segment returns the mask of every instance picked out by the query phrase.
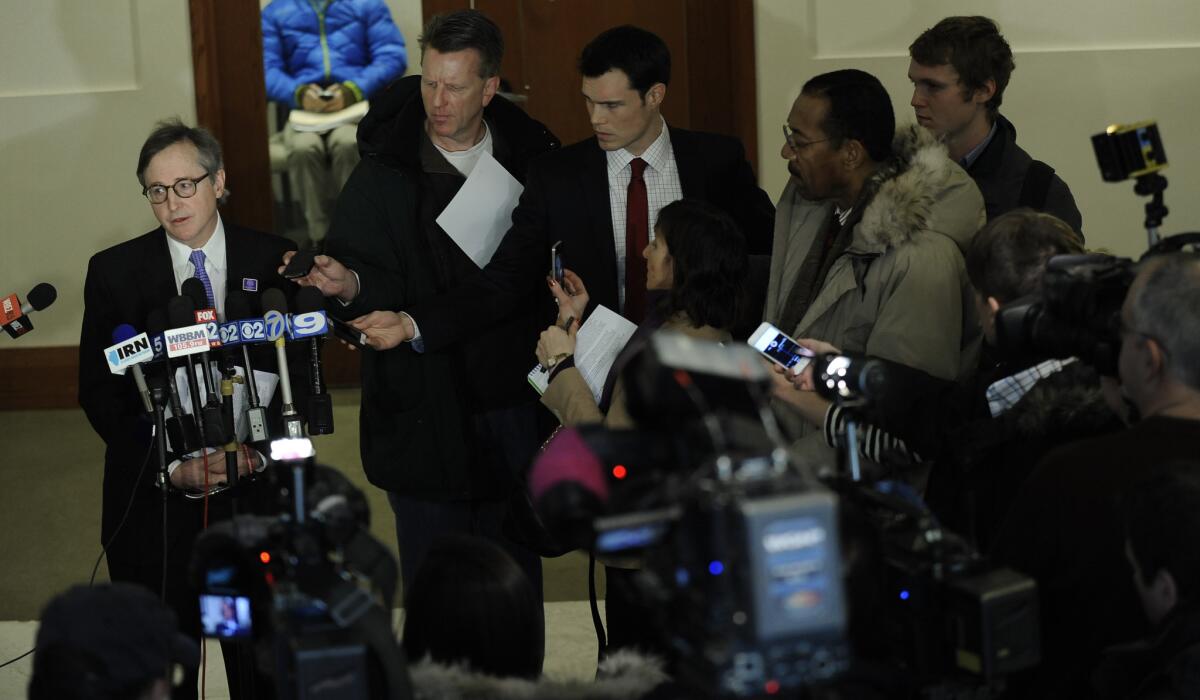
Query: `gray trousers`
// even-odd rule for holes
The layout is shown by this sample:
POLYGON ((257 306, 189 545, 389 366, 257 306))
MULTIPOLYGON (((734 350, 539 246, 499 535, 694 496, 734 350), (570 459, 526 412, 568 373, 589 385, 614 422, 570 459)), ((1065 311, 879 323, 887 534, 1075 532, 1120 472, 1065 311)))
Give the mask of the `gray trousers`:
POLYGON ((309 238, 315 242, 322 241, 326 234, 334 202, 359 160, 356 138, 357 124, 341 126, 324 134, 298 131, 284 127, 284 143, 288 150, 288 173, 298 194, 306 221, 309 238))

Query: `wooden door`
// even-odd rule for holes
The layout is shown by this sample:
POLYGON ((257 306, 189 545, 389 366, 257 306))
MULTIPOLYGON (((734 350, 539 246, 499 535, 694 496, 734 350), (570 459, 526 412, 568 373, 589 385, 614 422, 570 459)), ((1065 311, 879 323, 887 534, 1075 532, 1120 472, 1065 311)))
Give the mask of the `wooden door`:
POLYGON ((547 125, 565 144, 588 138, 592 133, 579 91, 578 56, 585 44, 605 29, 631 23, 657 33, 667 44, 672 56, 672 77, 663 111, 668 122, 678 127, 728 134, 741 138, 752 165, 756 165, 757 137, 753 12, 753 3, 736 0, 510 0, 423 0, 423 14, 426 21, 433 15, 473 6, 495 20, 504 34, 506 47, 501 73, 517 93, 527 97, 525 107, 530 114, 547 125))

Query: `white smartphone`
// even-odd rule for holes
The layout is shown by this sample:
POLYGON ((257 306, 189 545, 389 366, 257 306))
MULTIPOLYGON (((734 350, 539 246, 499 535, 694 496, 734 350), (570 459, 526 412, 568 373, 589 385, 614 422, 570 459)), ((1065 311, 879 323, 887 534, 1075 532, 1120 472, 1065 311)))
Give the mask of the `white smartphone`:
POLYGON ((815 353, 800 345, 793 339, 768 322, 763 322, 751 335, 747 343, 777 364, 789 370, 793 374, 800 374, 808 365, 815 353))

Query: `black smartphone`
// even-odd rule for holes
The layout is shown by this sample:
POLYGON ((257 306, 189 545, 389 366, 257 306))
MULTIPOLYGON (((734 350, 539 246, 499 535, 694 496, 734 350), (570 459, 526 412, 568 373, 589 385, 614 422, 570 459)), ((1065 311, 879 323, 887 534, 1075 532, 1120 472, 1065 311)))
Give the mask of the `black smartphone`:
POLYGON ((550 268, 549 275, 561 286, 564 280, 564 270, 561 255, 559 251, 562 242, 561 240, 552 245, 550 253, 550 268))
POLYGON ((284 269, 283 276, 287 279, 294 279, 303 277, 308 275, 315 263, 315 252, 308 250, 304 250, 296 252, 284 269))
POLYGON ((368 347, 366 343, 366 336, 358 330, 344 321, 330 316, 333 334, 338 338, 360 349, 368 347))

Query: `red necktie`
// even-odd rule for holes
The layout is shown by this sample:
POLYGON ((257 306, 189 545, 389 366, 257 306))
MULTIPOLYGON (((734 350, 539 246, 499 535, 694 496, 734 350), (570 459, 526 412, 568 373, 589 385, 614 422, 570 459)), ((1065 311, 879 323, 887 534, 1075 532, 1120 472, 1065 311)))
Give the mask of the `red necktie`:
POLYGON ((646 264, 642 253, 649 241, 648 200, 643 174, 647 164, 642 158, 635 158, 630 162, 631 176, 627 196, 625 266, 625 297, 624 316, 639 325, 645 317, 646 293, 646 264))

